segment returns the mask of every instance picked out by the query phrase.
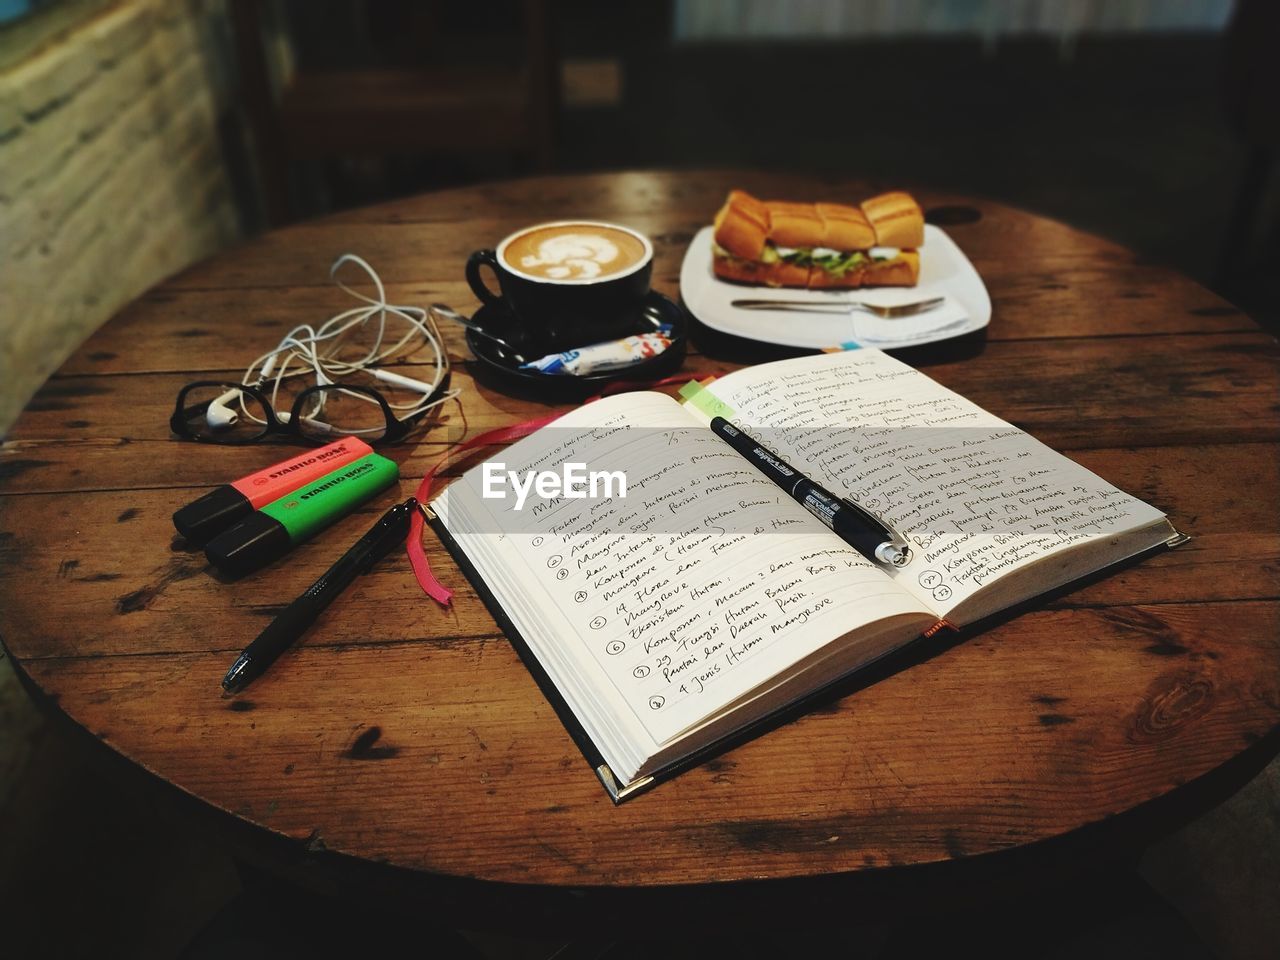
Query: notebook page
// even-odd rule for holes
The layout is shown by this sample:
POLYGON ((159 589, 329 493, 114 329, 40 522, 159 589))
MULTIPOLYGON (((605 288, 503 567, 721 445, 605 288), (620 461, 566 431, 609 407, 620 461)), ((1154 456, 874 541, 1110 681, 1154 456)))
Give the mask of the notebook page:
POLYGON ((737 411, 733 419, 798 469, 839 496, 847 496, 878 515, 911 541, 914 558, 892 576, 943 616, 992 582, 1069 546, 1142 528, 1163 520, 1163 513, 1127 494, 1018 429, 896 359, 873 349, 793 359, 739 371, 710 385, 711 392, 737 411))
POLYGON ((584 407, 495 456, 508 471, 557 469, 576 459, 591 469, 622 472, 628 479, 626 495, 573 500, 530 494, 519 510, 513 500, 484 497, 482 467, 471 469, 432 504, 589 730, 620 742, 647 740, 649 747, 663 743, 858 625, 894 616, 927 614, 918 601, 837 538, 665 395, 648 393, 613 397, 584 407))

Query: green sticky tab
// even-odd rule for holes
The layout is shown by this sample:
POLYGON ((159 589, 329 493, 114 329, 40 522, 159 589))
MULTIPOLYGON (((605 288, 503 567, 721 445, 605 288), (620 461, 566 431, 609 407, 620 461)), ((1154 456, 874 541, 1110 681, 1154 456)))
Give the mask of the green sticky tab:
POLYGON ((695 380, 691 380, 680 388, 678 392, 685 402, 688 402, 691 398, 699 393, 704 389, 700 383, 695 380))
POLYGON ((690 381, 678 391, 684 402, 694 407, 710 417, 722 417, 726 419, 732 419, 735 415, 735 411, 727 404, 718 398, 696 381, 690 381))

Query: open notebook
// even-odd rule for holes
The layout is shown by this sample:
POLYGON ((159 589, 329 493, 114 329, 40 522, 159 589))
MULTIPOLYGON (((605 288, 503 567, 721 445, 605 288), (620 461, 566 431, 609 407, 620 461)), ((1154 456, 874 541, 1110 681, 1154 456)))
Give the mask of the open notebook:
POLYGON ((531 668, 615 801, 626 799, 811 694, 944 623, 960 627, 1153 547, 1183 540, 1162 514, 912 368, 878 351, 863 350, 778 361, 741 370, 710 383, 695 409, 660 393, 624 394, 581 407, 463 475, 431 504, 438 532, 531 668), (913 544, 912 560, 901 569, 868 562, 709 430, 709 411, 723 414, 821 485, 877 514, 913 544))

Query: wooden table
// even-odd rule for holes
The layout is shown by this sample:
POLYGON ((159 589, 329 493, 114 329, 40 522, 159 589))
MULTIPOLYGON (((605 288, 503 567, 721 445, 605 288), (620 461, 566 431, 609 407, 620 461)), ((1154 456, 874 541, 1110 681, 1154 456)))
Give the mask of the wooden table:
MULTIPOLYGON (((36 696, 142 770, 190 795, 247 846, 295 869, 424 888, 462 902, 600 902, 626 912, 641 902, 675 903, 688 887, 769 898, 835 878, 890 899, 900 880, 958 882, 970 869, 1141 838, 1233 791, 1276 752, 1280 705, 1280 412, 1276 341, 1215 294, 1114 244, 997 203, 917 191, 985 278, 995 307, 987 336, 914 356, 937 379, 1167 513, 1194 541, 1073 590, 755 740, 618 808, 612 805, 507 641, 436 542, 427 547, 457 595, 447 611, 424 598, 399 555, 353 586, 303 641, 239 699, 223 699, 217 681, 243 644, 393 500, 387 494, 266 572, 233 585, 214 579, 201 554, 175 537, 169 515, 203 490, 287 455, 282 447, 214 448, 173 440, 166 425, 177 388, 194 378, 234 376, 293 323, 318 320, 350 304, 325 278, 335 255, 355 250, 377 267, 396 303, 476 305, 461 277, 465 255, 532 221, 579 216, 620 221, 650 233, 657 248, 655 287, 674 296, 683 250, 733 185, 766 195, 857 200, 882 185, 720 171, 562 177, 492 184, 418 197, 271 232, 181 274, 142 297, 91 338, 38 393, 0 451, 0 637, 36 696)), ((463 401, 418 441, 395 448, 404 496, 452 440, 547 411, 475 383, 458 329, 447 331, 463 401)), ((703 343, 685 362, 690 376, 730 371, 740 353, 703 343)))

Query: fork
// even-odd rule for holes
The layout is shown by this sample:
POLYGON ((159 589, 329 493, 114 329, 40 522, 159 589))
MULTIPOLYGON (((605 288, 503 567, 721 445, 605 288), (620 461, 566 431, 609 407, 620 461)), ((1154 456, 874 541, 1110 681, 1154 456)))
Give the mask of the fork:
POLYGON ((740 299, 731 301, 731 306, 753 310, 785 310, 834 314, 863 311, 885 319, 893 319, 921 314, 935 309, 946 299, 942 296, 912 303, 884 306, 857 301, 823 303, 819 302, 764 299, 740 299))

